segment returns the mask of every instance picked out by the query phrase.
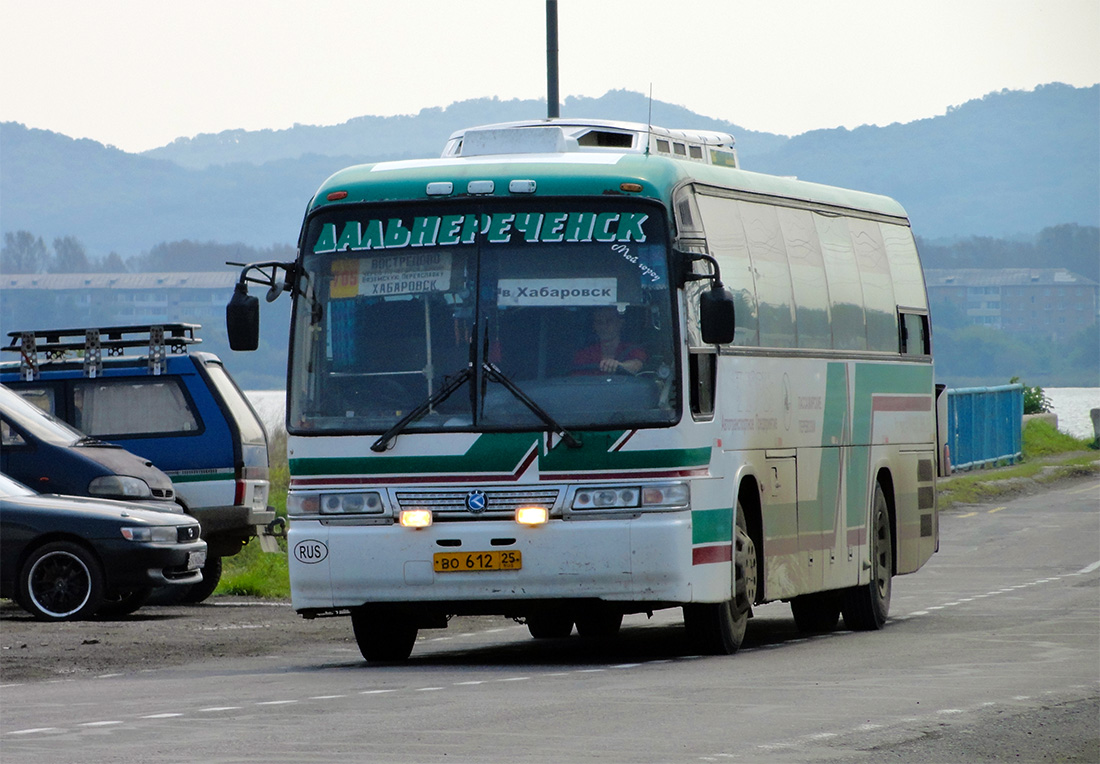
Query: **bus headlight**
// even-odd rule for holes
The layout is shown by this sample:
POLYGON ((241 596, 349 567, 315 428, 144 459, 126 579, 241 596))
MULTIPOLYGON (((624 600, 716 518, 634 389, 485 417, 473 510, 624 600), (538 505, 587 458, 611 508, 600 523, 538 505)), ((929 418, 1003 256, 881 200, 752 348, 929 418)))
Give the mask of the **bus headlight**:
POLYGON ((571 506, 572 510, 606 510, 635 508, 648 509, 686 509, 690 504, 690 491, 687 483, 670 483, 633 486, 615 486, 580 488, 575 492, 571 506))
POLYGON ((319 500, 320 514, 380 514, 384 509, 380 494, 375 492, 321 494, 319 500))

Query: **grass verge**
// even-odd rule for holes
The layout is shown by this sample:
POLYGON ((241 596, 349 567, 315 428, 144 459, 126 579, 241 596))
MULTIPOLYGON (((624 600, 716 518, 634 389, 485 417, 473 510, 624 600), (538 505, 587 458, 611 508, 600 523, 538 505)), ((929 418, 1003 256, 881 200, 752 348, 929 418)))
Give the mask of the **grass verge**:
POLYGON ((941 510, 949 508, 955 504, 972 504, 985 502, 1020 493, 1044 484, 1064 479, 1100 472, 1100 452, 1094 450, 1094 443, 1086 439, 1079 439, 1058 430, 1044 420, 1029 420, 1023 431, 1023 461, 1013 465, 960 473, 938 483, 938 503, 941 510))
MULTIPOLYGON (((262 551, 257 541, 252 541, 236 555, 223 559, 223 575, 214 594, 251 596, 260 598, 287 599, 290 595, 290 590, 285 539, 279 539, 280 553, 267 553, 262 551)), ((289 470, 284 460, 281 465, 272 467, 269 474, 271 482, 269 500, 279 516, 286 517, 286 500, 289 481, 289 470)))

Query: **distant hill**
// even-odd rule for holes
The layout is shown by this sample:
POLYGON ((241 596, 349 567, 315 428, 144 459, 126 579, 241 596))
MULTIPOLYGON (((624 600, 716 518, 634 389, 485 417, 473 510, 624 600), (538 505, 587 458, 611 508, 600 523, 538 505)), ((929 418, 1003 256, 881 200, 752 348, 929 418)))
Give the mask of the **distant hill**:
MULTIPOLYGON (((543 116, 543 101, 476 99, 400 117, 361 117, 333 127, 297 125, 286 130, 232 131, 183 139, 141 155, 9 122, 0 124, 0 232, 26 230, 47 240, 70 235, 80 240, 94 258, 114 251, 126 258, 145 252, 160 243, 185 239, 264 246, 294 242, 305 205, 324 177, 349 164, 395 158, 437 156, 449 134, 462 126, 543 116)), ((925 238, 1027 235, 1058 224, 1100 225, 1100 86, 1078 88, 1055 84, 1028 91, 1002 91, 962 105, 944 115, 907 124, 815 131, 793 137, 754 132, 659 101, 652 103, 653 124, 722 130, 734 133, 745 168, 881 193, 897 198, 908 209, 918 234, 925 238)), ((562 114, 646 122, 651 106, 643 94, 615 90, 598 99, 568 98, 563 105, 562 114)))
MULTIPOLYGON (((486 98, 455 103, 445 109, 431 108, 421 110, 418 114, 389 117, 362 116, 336 126, 296 125, 289 129, 252 131, 234 130, 179 139, 166 146, 145 152, 145 156, 169 160, 183 167, 197 169, 240 162, 259 164, 282 159, 297 159, 312 154, 353 157, 360 162, 438 156, 451 133, 467 126, 543 118, 546 112, 545 101, 486 98)), ((782 136, 745 130, 735 124, 698 115, 682 107, 656 101, 652 102, 652 119, 648 98, 641 94, 617 89, 597 99, 569 97, 560 108, 563 117, 585 117, 658 124, 666 127, 708 129, 734 133, 741 153, 753 156, 779 149, 788 139, 782 136)))

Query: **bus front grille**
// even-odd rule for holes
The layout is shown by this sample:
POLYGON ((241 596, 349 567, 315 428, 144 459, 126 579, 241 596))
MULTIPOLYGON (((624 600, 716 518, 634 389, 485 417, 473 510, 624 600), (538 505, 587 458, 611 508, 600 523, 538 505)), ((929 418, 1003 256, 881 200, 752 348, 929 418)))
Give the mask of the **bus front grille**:
POLYGON ((422 491, 418 490, 396 491, 395 496, 399 509, 430 509, 437 520, 499 519, 503 517, 511 517, 519 507, 538 506, 551 510, 556 506, 560 490, 556 488, 540 488, 536 489, 487 489, 481 492, 465 490, 440 490, 422 491), (484 497, 483 509, 478 509, 478 502, 470 498, 476 493, 482 493, 484 497))

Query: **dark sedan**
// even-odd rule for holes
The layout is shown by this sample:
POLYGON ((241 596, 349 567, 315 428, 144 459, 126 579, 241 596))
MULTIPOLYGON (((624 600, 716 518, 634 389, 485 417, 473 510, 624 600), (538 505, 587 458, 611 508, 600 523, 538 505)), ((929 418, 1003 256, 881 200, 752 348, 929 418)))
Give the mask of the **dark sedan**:
POLYGON ((173 484, 168 476, 149 461, 118 446, 89 437, 25 399, 5 386, 0 385, 0 471, 40 492, 146 502, 149 508, 181 513, 183 509, 175 500, 173 484))
POLYGON ((24 609, 42 621, 77 620, 99 615, 120 615, 132 612, 143 604, 155 587, 201 583, 208 545, 200 539, 200 525, 190 516, 148 510, 141 505, 108 500, 41 494, 0 473, 0 597, 13 599, 24 609))

